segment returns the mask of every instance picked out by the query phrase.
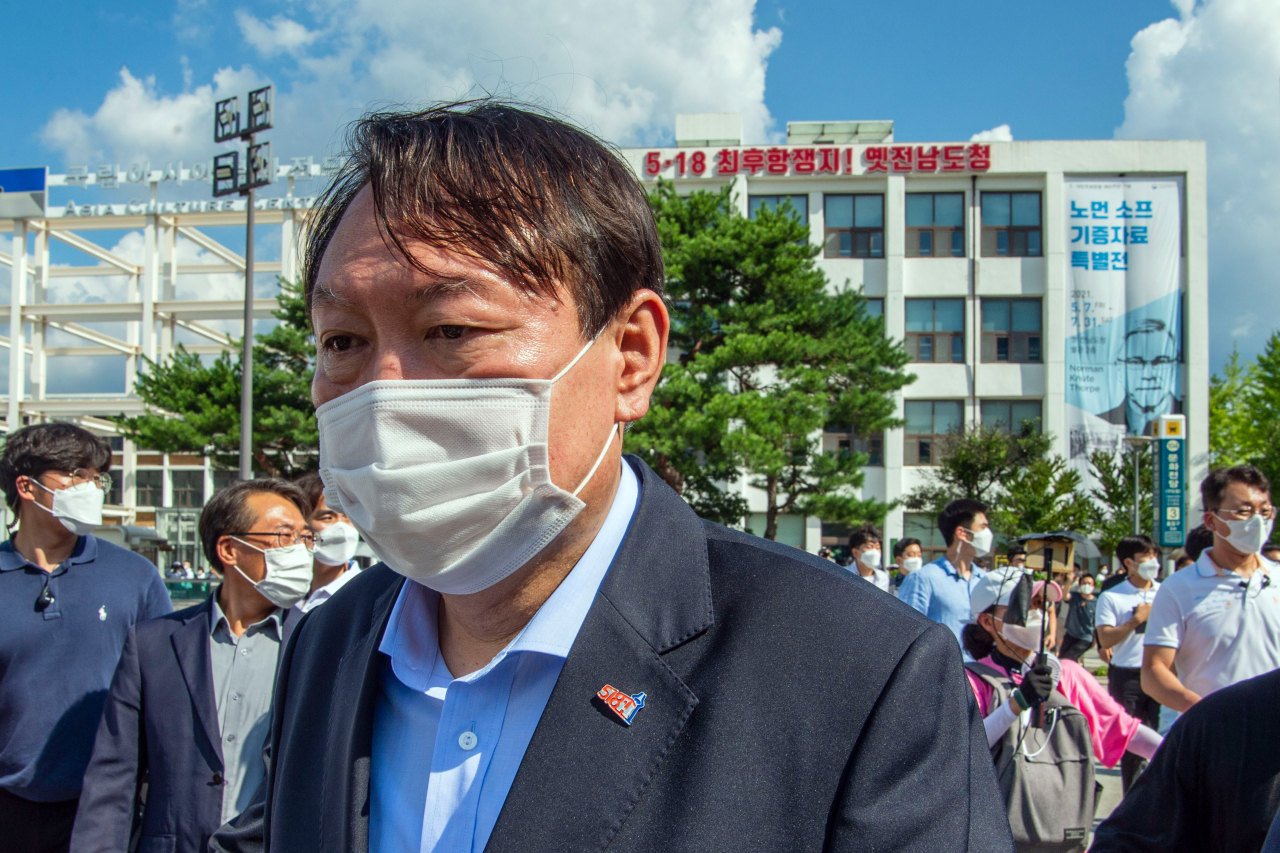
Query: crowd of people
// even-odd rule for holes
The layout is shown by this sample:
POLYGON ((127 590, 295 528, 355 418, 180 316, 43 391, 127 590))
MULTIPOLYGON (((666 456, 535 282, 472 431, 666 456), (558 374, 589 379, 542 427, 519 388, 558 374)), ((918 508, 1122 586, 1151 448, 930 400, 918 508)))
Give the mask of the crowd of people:
MULTIPOLYGON (((1081 849, 1093 821, 1095 776, 1072 767, 1083 758, 1121 770, 1122 804, 1099 828, 1092 851, 1260 850, 1280 805, 1280 752, 1273 746, 1280 719, 1273 711, 1280 680, 1280 596, 1271 586, 1280 548, 1270 541, 1275 513, 1267 479, 1253 466, 1215 470, 1200 486, 1205 523, 1190 531, 1163 583, 1162 550, 1146 535, 1127 536, 1115 546, 1115 573, 1085 571, 1077 564, 1067 590, 1046 576, 1026 597, 1032 604, 1009 622, 1009 606, 1021 583, 1032 582, 1024 546, 1014 543, 996 568, 985 506, 973 500, 954 501, 937 518, 947 551, 929 564, 920 565, 920 541, 909 537, 894 543, 895 567, 879 575, 880 530, 866 524, 850 534, 851 570, 959 635, 1018 847, 1030 850, 1075 840, 1081 849), (1106 688, 1078 662, 1095 645, 1106 671, 1106 688), (1053 709, 1062 728, 1055 739, 1030 717, 1037 708, 1053 709), (1070 742, 1070 720, 1078 716, 1087 726, 1088 750, 1070 742), (1036 781, 1048 764, 1032 762, 1028 744, 1055 764, 1052 782, 1036 781), (1051 620, 1063 602, 1068 609, 1056 655, 1050 654, 1058 631, 1051 620), (913 548, 917 562, 903 558, 913 548)), ((1280 850, 1280 828, 1268 843, 1280 850)))
POLYGON ((0 558, 0 848, 17 853, 271 853, 614 849, 655 852, 681 849, 975 851, 1279 851, 1280 591, 1267 550, 1275 513, 1266 477, 1248 465, 1212 471, 1200 486, 1203 526, 1187 538, 1185 565, 1168 575, 1150 538, 1129 536, 1115 548, 1115 571, 1038 578, 1016 542, 995 561, 998 537, 980 500, 953 500, 935 519, 946 549, 927 563, 924 545, 865 525, 849 535, 849 567, 702 520, 654 469, 622 451, 622 427, 645 415, 663 367, 669 327, 660 242, 648 200, 627 165, 592 136, 558 119, 497 102, 368 115, 352 130, 350 157, 310 214, 301 278, 318 348, 314 383, 323 476, 240 481, 214 493, 198 520, 201 549, 216 582, 204 602, 174 613, 159 571, 141 556, 96 538, 113 458, 104 440, 73 424, 37 424, 11 432, 0 455, 0 483, 15 524, 0 558), (1098 766, 1122 766, 1122 803, 1094 832, 1098 766), (1093 644, 1110 664, 1105 685, 1079 662, 1093 644), (352 557, 363 538, 383 561, 359 572, 352 557))

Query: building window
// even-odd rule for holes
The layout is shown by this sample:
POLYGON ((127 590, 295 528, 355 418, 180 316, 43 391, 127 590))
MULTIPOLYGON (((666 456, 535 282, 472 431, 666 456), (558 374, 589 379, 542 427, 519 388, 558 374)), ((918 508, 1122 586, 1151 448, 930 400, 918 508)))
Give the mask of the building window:
POLYGON ((946 551, 946 545, 941 533, 938 529, 935 519, 931 515, 906 513, 903 518, 903 538, 917 538, 921 543, 925 563, 931 562, 944 555, 946 551))
POLYGON ((136 469, 135 474, 135 506, 148 506, 152 507, 163 506, 163 471, 159 469, 136 469))
POLYGON ((122 505, 123 501, 123 473, 117 469, 112 475, 112 484, 105 499, 106 504, 118 506, 122 505))
POLYGON ((1015 256, 1042 256, 1041 232, 1041 192, 986 192, 981 193, 982 217, 982 255, 986 257, 1015 256))
POLYGON ((960 433, 963 425, 963 402, 954 400, 910 400, 905 402, 904 465, 936 465, 940 461, 941 443, 948 436, 960 433))
POLYGON ((748 200, 749 218, 755 220, 760 209, 765 208, 775 211, 789 202, 794 219, 808 226, 808 196, 804 194, 795 194, 793 195, 751 195, 748 200))
POLYGON ((204 470, 171 470, 173 495, 172 506, 177 507, 202 507, 204 503, 204 470))
POLYGON ((866 307, 866 314, 870 317, 879 318, 883 318, 884 312, 884 298, 878 298, 870 297, 865 299, 866 307))
POLYGON ((981 304, 982 320, 981 360, 985 363, 1005 362, 1018 363, 1040 363, 1042 359, 1042 344, 1041 329, 1042 319, 1040 299, 984 299, 981 304))
POLYGON ((825 234, 824 239, 824 256, 830 258, 850 257, 863 258, 882 258, 884 254, 883 239, 883 194, 860 194, 856 195, 825 195, 824 202, 825 234))
POLYGON ((914 362, 965 363, 965 344, 964 299, 906 299, 905 304, 905 326, 907 351, 914 362))
POLYGON ((907 193, 906 198, 906 238, 905 253, 907 257, 965 257, 964 193, 907 193))
POLYGON ((825 430, 827 440, 824 444, 824 449, 832 449, 843 456, 852 453, 861 453, 867 456, 866 466, 884 466, 884 439, 883 432, 877 432, 865 437, 857 436, 846 426, 828 425, 825 430))
POLYGON ((981 400, 981 414, 983 427, 1007 434, 1020 434, 1025 421, 1033 424, 1033 432, 1040 433, 1042 424, 1042 401, 1037 399, 1029 400, 981 400))

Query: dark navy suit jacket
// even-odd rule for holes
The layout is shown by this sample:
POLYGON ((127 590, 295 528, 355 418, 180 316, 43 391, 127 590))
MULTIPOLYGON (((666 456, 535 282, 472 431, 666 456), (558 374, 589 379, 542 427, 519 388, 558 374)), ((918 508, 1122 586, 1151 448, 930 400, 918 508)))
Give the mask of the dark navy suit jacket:
MULTIPOLYGON (((979 714, 953 634, 861 579, 821 558, 700 520, 643 462, 627 457, 642 476, 642 495, 633 521, 581 629, 526 752, 488 843, 486 851, 685 851, 690 850, 815 851, 1013 851, 1013 845, 979 714), (593 697, 606 684, 647 693, 646 705, 626 727, 593 697)), ((372 719, 380 672, 378 644, 404 579, 380 565, 364 572, 299 624, 281 659, 272 714, 268 773, 253 806, 213 836, 213 850, 285 853, 363 853, 368 850, 372 719)))
MULTIPOLYGON (((210 835, 221 825, 224 763, 212 673, 210 645, 212 597, 201 604, 131 627, 108 695, 80 799, 70 849, 76 853, 122 853, 129 848, 141 785, 147 783, 146 803, 142 813, 137 853, 205 853, 210 835)), ((294 620, 286 610, 285 637, 294 620)))

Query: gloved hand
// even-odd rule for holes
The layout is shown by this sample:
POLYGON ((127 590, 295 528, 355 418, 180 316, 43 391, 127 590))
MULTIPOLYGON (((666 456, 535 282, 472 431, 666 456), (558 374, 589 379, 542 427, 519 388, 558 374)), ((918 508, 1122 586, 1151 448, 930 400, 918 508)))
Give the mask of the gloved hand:
POLYGON ((1052 670, 1044 655, 1039 655, 1031 669, 1024 675, 1019 690, 1029 703, 1031 708, 1035 708, 1044 702, 1054 688, 1054 682, 1052 670))

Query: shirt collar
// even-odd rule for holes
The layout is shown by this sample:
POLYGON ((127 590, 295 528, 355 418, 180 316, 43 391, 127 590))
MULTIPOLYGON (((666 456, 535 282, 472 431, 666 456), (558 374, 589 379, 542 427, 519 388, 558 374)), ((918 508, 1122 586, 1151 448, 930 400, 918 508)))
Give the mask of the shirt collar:
MULTIPOLYGON (((508 656, 518 652, 533 652, 566 659, 593 602, 597 592, 626 534, 638 503, 640 488, 639 481, 631 466, 624 461, 619 485, 609 512, 591 544, 571 571, 518 635, 484 668, 467 676, 467 680, 474 680, 489 672, 508 656)), ((439 594, 420 583, 410 581, 404 585, 391 614, 378 650, 390 657, 395 676, 407 686, 421 692, 427 689, 438 653, 437 614, 439 594)))
MULTIPOLYGON (((215 636, 221 628, 233 637, 228 621, 218 602, 218 594, 222 585, 218 585, 211 595, 211 619, 210 636, 215 636)), ((247 627, 252 628, 272 622, 277 638, 280 638, 281 618, 281 608, 275 608, 267 617, 247 627)))
MULTIPOLYGON (((933 561, 949 575, 960 580, 965 580, 959 576, 958 570, 949 560, 947 556, 943 554, 933 561)), ((987 571, 976 565, 971 563, 970 568, 970 576, 967 581, 971 582, 986 575, 987 571)))
MULTIPOLYGON (((1194 565, 1196 572, 1201 578, 1220 577, 1239 577, 1236 572, 1220 568, 1210 557, 1211 548, 1206 548, 1194 565)), ((1267 574, 1274 565, 1271 561, 1259 554, 1259 570, 1267 574)))
MULTIPOLYGON (((20 569, 30 564, 18 551, 10 539, 0 543, 0 571, 8 571, 20 569)), ((79 536, 77 544, 67 562, 74 564, 90 562, 96 559, 97 553, 97 539, 91 535, 79 536)))

